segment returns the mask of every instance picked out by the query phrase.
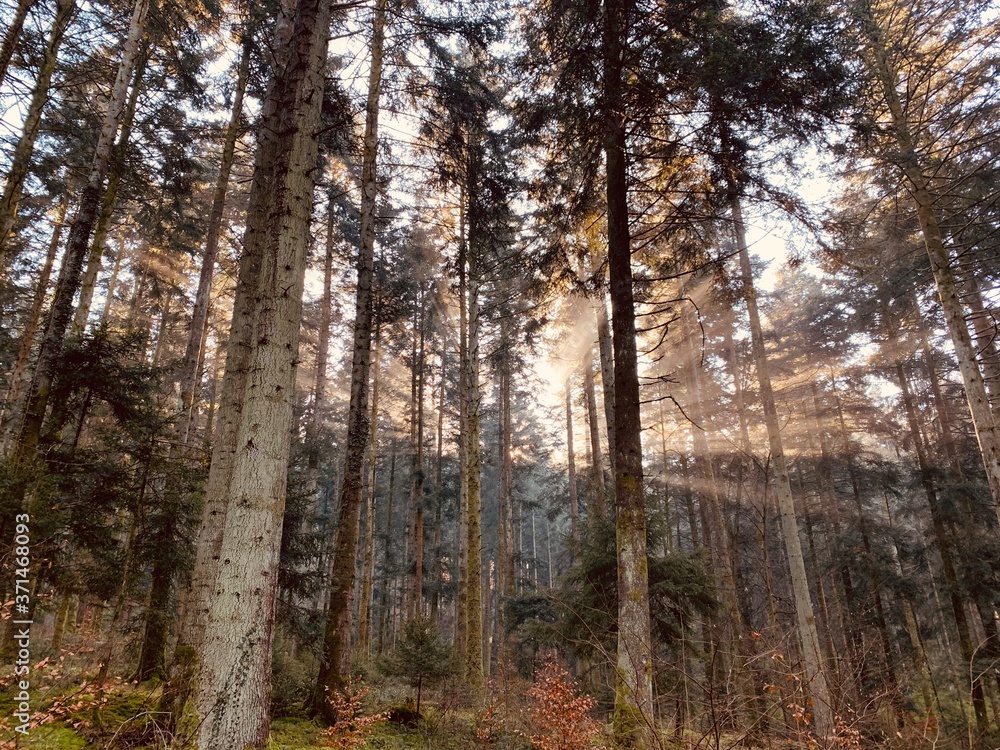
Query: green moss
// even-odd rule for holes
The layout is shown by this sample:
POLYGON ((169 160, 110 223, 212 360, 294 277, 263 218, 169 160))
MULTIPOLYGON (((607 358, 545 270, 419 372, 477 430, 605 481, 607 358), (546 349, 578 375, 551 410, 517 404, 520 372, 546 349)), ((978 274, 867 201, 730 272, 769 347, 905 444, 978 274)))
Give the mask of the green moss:
POLYGON ((275 750, 301 750, 305 748, 312 748, 320 746, 320 737, 323 731, 317 724, 310 720, 295 717, 278 718, 272 722, 268 748, 275 750))
MULTIPOLYGON (((27 736, 17 735, 19 748, 24 748, 42 750, 81 750, 87 747, 86 739, 70 728, 54 725, 42 725, 44 726, 33 728, 27 736)), ((13 739, 13 732, 2 735, 4 740, 13 739)))

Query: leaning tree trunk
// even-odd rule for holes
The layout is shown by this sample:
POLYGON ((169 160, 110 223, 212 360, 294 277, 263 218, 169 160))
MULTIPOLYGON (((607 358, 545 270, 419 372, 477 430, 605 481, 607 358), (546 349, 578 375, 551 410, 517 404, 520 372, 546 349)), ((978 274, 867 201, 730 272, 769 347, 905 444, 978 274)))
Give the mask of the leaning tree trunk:
POLYGON ((8 380, 9 387, 5 394, 3 420, 0 430, 0 455, 7 456, 12 439, 16 438, 20 426, 14 421, 23 414, 23 400, 30 385, 31 376, 28 366, 42 314, 52 270, 62 234, 70 195, 66 191, 61 198, 57 216, 45 259, 37 281, 30 311, 22 331, 22 335, 15 363, 8 380))
POLYGON ((930 178, 925 173, 897 88, 897 76, 888 59, 881 31, 870 16, 861 20, 865 29, 869 65, 878 81, 890 116, 893 135, 897 148, 895 159, 909 185, 934 278, 942 310, 966 393, 967 401, 996 512, 1000 520, 1000 429, 991 409, 989 397, 976 357, 976 351, 970 335, 949 248, 945 245, 935 205, 938 197, 932 191, 930 178))
POLYGON ((98 141, 87 184, 83 191, 77 213, 71 225, 63 262, 63 266, 37 362, 33 389, 27 403, 15 453, 15 465, 25 465, 34 459, 58 360, 73 313, 73 300, 80 283, 83 265, 100 204, 117 134, 127 103, 127 90, 140 52, 141 40, 145 33, 151 0, 136 0, 116 77, 98 141))
POLYGON ((644 501, 639 386, 628 207, 623 62, 628 25, 626 1, 606 0, 604 8, 603 49, 605 116, 604 142, 607 178, 607 226, 614 365, 614 453, 612 463, 615 481, 617 569, 618 631, 613 729, 617 741, 645 750, 654 746, 656 736, 652 676, 652 651, 646 539, 646 514, 644 501))
POLYGON ((206 495, 206 506, 223 509, 222 518, 208 519, 210 524, 221 525, 217 570, 207 590, 211 592, 202 640, 196 697, 198 747, 204 750, 219 748, 262 748, 267 742, 270 721, 271 659, 282 523, 284 510, 304 280, 318 151, 318 130, 325 74, 330 0, 298 0, 290 21, 279 27, 278 60, 267 92, 243 248, 253 275, 242 274, 237 293, 251 296, 253 305, 238 299, 233 306, 247 317, 233 323, 236 342, 250 342, 246 352, 226 367, 243 366, 241 376, 230 380, 231 386, 242 380, 241 409, 236 417, 231 457, 226 457, 228 480, 213 487, 222 500, 206 495))
POLYGON ((197 377, 204 354, 202 347, 204 332, 208 323, 212 282, 222 229, 222 223, 229 180, 234 159, 236 142, 242 130, 241 121, 243 100, 248 79, 252 44, 249 31, 245 30, 242 41, 242 52, 237 72, 233 103, 225 134, 222 155, 207 226, 205 244, 185 351, 180 368, 180 407, 182 411, 179 433, 185 445, 189 443, 195 409, 197 377))
POLYGON ((127 146, 130 138, 142 80, 149 57, 149 46, 147 42, 143 47, 133 75, 128 101, 120 128, 120 133, 114 148, 114 155, 109 171, 109 179, 103 198, 79 291, 79 296, 70 332, 73 337, 84 333, 89 316, 104 253, 104 246, 117 202, 117 196, 121 183, 127 146))
MULTIPOLYGON (((47 102, 52 76, 56 68, 58 51, 62 43, 66 29, 74 13, 75 0, 57 0, 57 10, 39 68, 21 135, 15 147, 0 203, 0 271, 6 267, 5 251, 11 236, 19 204, 23 194, 23 185, 28 173, 44 107, 47 102)), ((23 0, 21 4, 26 7, 30 3, 23 0)), ((0 84, 4 76, 0 71, 0 84)))
POLYGON ((9 65, 18 42, 25 19, 29 10, 34 4, 35 0, 18 0, 13 17, 0 45, 0 86, 4 82, 9 65))
POLYGON ((739 197, 734 192, 730 198, 741 269, 744 298, 747 305, 751 334, 751 344, 759 383, 771 457, 776 479, 776 494, 781 524, 781 531, 788 557, 798 633, 803 655, 804 675, 803 683, 812 700, 813 726, 821 741, 834 730, 830 694, 822 661, 812 601, 798 529, 798 525, 773 391, 754 285, 739 197))
POLYGON ((350 620, 355 579, 365 452, 369 437, 368 383, 370 366, 373 305, 372 291, 375 232, 376 170, 379 107, 386 8, 386 0, 377 0, 374 12, 370 68, 362 162, 360 240, 349 412, 345 467, 339 512, 337 540, 333 556, 329 603, 320 668, 313 696, 313 707, 330 723, 336 719, 325 697, 328 691, 341 688, 349 658, 350 644, 350 620))

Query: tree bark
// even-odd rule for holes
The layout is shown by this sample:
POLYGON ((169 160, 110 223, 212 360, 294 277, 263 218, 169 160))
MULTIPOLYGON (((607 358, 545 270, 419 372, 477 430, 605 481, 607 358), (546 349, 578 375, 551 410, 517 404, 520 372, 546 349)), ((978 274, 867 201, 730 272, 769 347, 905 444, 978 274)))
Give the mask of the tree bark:
POLYGON ((745 229, 738 195, 733 192, 730 199, 741 269, 744 298, 747 304, 751 333, 751 341, 767 431, 772 463, 776 480, 776 493, 781 523, 781 530, 789 563, 798 634, 803 656, 804 676, 803 683, 811 698, 813 723, 817 737, 821 740, 833 734, 833 724, 831 697, 822 660, 812 601, 799 534, 795 508, 770 376, 761 323, 757 305, 751 264, 745 236, 745 229))
MULTIPOLYGON (((24 181, 28 173, 44 107, 47 102, 52 77, 56 68, 58 51, 75 10, 75 0, 57 0, 56 12, 33 89, 21 135, 15 147, 0 203, 0 270, 5 270, 7 260, 5 252, 11 238, 19 204, 23 194, 24 181)), ((17 11, 19 15, 8 31, 8 35, 17 35, 24 18, 22 11, 26 12, 33 0, 20 0, 17 11)), ((2 82, 9 57, 6 38, 0 54, 0 84, 2 82)))
MULTIPOLYGON (((591 479, 588 496, 588 522, 594 523, 607 517, 606 488, 596 402, 595 385, 592 352, 588 352, 583 364, 584 374, 584 392, 588 418, 591 460, 591 479)), ((605 401, 608 395, 605 391, 605 401)))
POLYGON ((326 722, 335 719, 325 699, 326 691, 340 689, 349 660, 350 642, 350 619, 355 579, 364 460, 369 437, 368 387, 372 336, 375 224, 375 213, 377 193, 376 168, 379 110, 386 11, 386 0, 377 0, 374 10, 371 55, 362 160, 360 240, 349 410, 345 466, 338 521, 338 535, 333 557, 329 603, 320 668, 313 700, 313 708, 320 711, 326 722))
POLYGON ((190 620, 204 623, 196 699, 198 747, 204 750, 219 748, 262 748, 267 742, 270 719, 271 655, 281 533, 285 499, 304 279, 318 150, 317 135, 324 84, 330 7, 329 0, 300 0, 292 7, 283 7, 276 34, 277 59, 263 107, 261 135, 254 172, 232 329, 223 403, 228 412, 222 428, 226 433, 216 446, 205 501, 209 530, 198 537, 214 547, 207 567, 214 570, 198 593, 205 596, 190 620))
POLYGON ((652 651, 641 436, 640 402, 629 224, 623 62, 629 21, 627 0, 605 0, 603 26, 604 149, 606 156, 606 183, 608 250, 614 360, 614 451, 612 463, 615 481, 617 569, 618 632, 613 730, 617 742, 645 750, 655 745, 656 723, 652 678, 652 651))

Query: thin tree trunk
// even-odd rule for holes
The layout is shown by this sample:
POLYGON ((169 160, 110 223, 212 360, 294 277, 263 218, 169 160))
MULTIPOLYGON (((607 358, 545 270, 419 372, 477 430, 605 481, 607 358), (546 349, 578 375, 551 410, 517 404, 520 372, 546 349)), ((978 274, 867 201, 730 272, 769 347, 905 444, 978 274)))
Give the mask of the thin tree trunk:
POLYGON ((603 26, 604 149, 606 156, 607 231, 614 360, 614 450, 612 463, 615 482, 618 624, 613 730, 616 740, 645 750, 655 745, 656 723, 652 678, 652 650, 646 540, 646 514, 644 501, 639 387, 628 206, 623 61, 629 23, 625 0, 605 0, 603 26))
MULTIPOLYGON (((48 98, 52 76, 56 68, 58 51, 75 10, 75 0, 57 0, 56 13, 39 68, 21 135, 14 150, 0 203, 0 271, 5 269, 7 260, 5 252, 12 234, 19 204, 23 194, 23 185, 29 170, 43 110, 48 98)), ((20 0, 16 16, 0 51, 0 84, 3 79, 13 46, 7 47, 9 37, 18 35, 25 13, 34 0, 20 0)))
POLYGON ((591 460, 591 475, 590 490, 588 500, 588 520, 591 524, 607 517, 606 492, 596 401, 592 355, 589 351, 583 365, 584 373, 584 390, 588 419, 591 460))
POLYGON ((468 288, 468 348, 466 388, 467 394, 467 452, 468 472, 467 573, 468 579, 466 676, 471 689, 478 693, 484 688, 482 568, 480 430, 481 411, 479 333, 480 326, 479 305, 479 267, 475 243, 477 238, 470 237, 468 288))
MULTIPOLYGON (((497 663, 502 665, 510 659, 508 640, 506 633, 505 602, 515 596, 515 574, 511 526, 513 490, 511 399, 511 340, 509 312, 500 320, 500 339, 497 365, 499 406, 499 454, 498 458, 499 478, 496 627, 497 663)), ((571 521, 578 534, 578 522, 576 502, 576 481, 572 455, 570 455, 570 504, 571 521)), ((567 383, 567 435, 569 450, 572 451, 572 418, 570 408, 570 391, 567 383)))
POLYGON ((31 384, 30 372, 28 366, 42 314, 52 270, 62 234, 70 195, 66 192, 61 198, 57 216, 43 265, 36 283, 31 309, 23 328, 17 356, 8 381, 10 386, 5 394, 4 405, 3 448, 2 455, 7 455, 12 440, 16 438, 20 425, 16 422, 17 418, 23 415, 23 399, 31 384))
POLYGON ((180 406, 182 411, 180 435, 185 444, 189 443, 196 399, 197 375, 204 353, 202 346, 205 330, 208 324, 212 282, 222 231, 222 223, 228 186, 234 159, 236 142, 242 130, 241 123, 242 107, 248 79, 252 44, 249 30, 243 30, 242 51, 237 73, 230 116, 225 133, 222 155, 207 226, 205 243, 185 351, 180 370, 180 406))
POLYGON ((320 668, 313 698, 313 709, 320 711, 325 721, 332 722, 335 718, 325 698, 328 691, 340 689, 349 662, 350 642, 350 623, 356 566, 364 459, 369 437, 368 387, 371 347, 373 308, 375 213, 377 193, 376 168, 379 110, 386 8, 386 0, 377 0, 374 11, 370 66, 362 160, 360 235, 350 398, 345 466, 338 521, 338 533, 333 559, 329 603, 320 668))
POLYGON ((14 12, 0 48, 0 86, 5 81, 8 68, 19 39, 27 13, 34 4, 35 0, 18 0, 14 12))
POLYGON ((458 265, 459 285, 459 430, 457 451, 458 455, 459 475, 458 572, 456 604, 456 649, 460 662, 463 666, 467 655, 468 641, 468 478, 468 377, 469 363, 466 255, 467 255, 465 224, 466 211, 464 186, 460 184, 458 265))
POLYGON ((112 269, 109 279, 104 304, 102 308, 98 323, 98 327, 102 327, 107 324, 108 318, 114 302, 114 294, 117 288, 118 279, 126 251, 126 247, 127 235, 125 231, 121 231, 112 269))
POLYGON ((369 478, 366 496, 366 511, 364 559, 362 578, 362 588, 359 605, 358 626, 358 653, 364 658, 371 658, 371 620, 374 565, 374 558, 376 475, 377 435, 380 381, 380 327, 376 321, 372 365, 373 374, 372 382, 370 448, 368 461, 369 469, 369 478))
POLYGON ((804 661, 804 685, 812 700, 813 725, 818 738, 822 739, 832 734, 833 726, 831 697, 822 660, 811 595, 799 536, 798 525, 771 381, 753 278, 739 198, 734 192, 730 198, 741 269, 744 295, 748 310, 751 333, 751 340, 767 430, 772 463, 776 480, 776 491, 782 531, 790 569, 797 628, 804 661))
POLYGON ((603 399, 608 441, 609 468, 612 476, 615 476, 615 422, 614 413, 615 375, 612 339, 603 292, 597 300, 597 328, 603 391, 603 399))
POLYGON ((37 362, 33 388, 27 404, 15 454, 14 465, 24 465, 34 459, 57 364, 73 312, 73 299, 79 286, 82 269, 112 158, 114 144, 126 105, 127 89, 140 53, 141 40, 145 33, 151 0, 136 0, 116 77, 98 141, 87 183, 83 191, 77 213, 71 225, 63 262, 63 266, 37 362))
POLYGON ((148 42, 143 45, 143 50, 135 67, 133 74, 128 101, 121 123, 119 136, 114 147, 114 155, 109 171, 108 185, 105 190, 79 291, 79 298, 70 330, 70 334, 75 336, 83 333, 86 327, 101 266, 107 238, 117 201, 117 196, 121 183, 126 151, 130 137, 142 81, 149 55, 149 46, 148 42))
MULTIPOLYGON (((569 378, 566 384, 566 394, 565 398, 566 408, 566 419, 568 478, 569 506, 571 525, 571 538, 575 541, 580 541, 579 499, 578 495, 573 436, 572 391, 569 378)), ((505 520, 501 517, 501 529, 505 520)))
POLYGON ((881 30, 870 15, 861 19, 868 41, 869 63, 880 85, 887 106, 898 151, 894 157, 911 188, 910 193, 915 203, 917 215, 934 278, 943 314, 965 389, 969 409, 997 515, 1000 520, 1000 431, 990 406, 990 400, 977 361, 948 248, 945 244, 935 208, 935 198, 917 151, 897 88, 897 75, 888 61, 881 30))
MULTIPOLYGON (((970 629, 953 556, 952 545, 947 533, 947 524, 941 509, 930 466, 927 461, 925 448, 907 378, 902 363, 896 363, 897 382, 900 387, 907 421, 912 437, 922 484, 930 511, 933 531, 942 563, 942 568, 949 590, 950 601, 958 633, 963 672, 973 669, 974 651, 970 629)), ((981 679, 974 673, 970 687, 977 728, 980 733, 985 732, 989 724, 984 693, 981 679)), ((964 673, 959 684, 965 681, 964 673)))
POLYGON ((414 337, 411 388, 412 407, 411 414, 413 421, 411 430, 413 441, 411 448, 411 483, 410 506, 414 514, 413 523, 413 543, 414 561, 413 584, 410 590, 410 604, 407 618, 412 620, 421 616, 423 611, 424 503, 424 483, 425 479, 423 446, 424 440, 424 359, 425 295, 422 288, 418 297, 419 310, 416 314, 414 337))
POLYGON ((445 349, 441 351, 440 376, 437 415, 436 444, 436 454, 434 472, 434 521, 433 542, 434 564, 434 587, 431 602, 430 618, 432 622, 439 623, 440 617, 440 609, 441 591, 443 584, 442 517, 443 494, 442 489, 443 446, 444 442, 443 434, 445 406, 446 380, 445 349))

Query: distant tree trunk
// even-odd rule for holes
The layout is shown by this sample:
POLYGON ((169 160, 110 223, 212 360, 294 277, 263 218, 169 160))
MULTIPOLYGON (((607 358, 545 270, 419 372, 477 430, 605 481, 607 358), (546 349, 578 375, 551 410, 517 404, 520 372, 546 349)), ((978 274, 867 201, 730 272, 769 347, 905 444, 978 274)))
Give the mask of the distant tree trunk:
POLYGON ((360 215, 360 240, 350 397, 344 478, 339 511, 337 540, 333 557, 329 603, 320 668, 313 697, 313 709, 320 712, 324 720, 331 723, 336 719, 325 697, 328 692, 342 687, 344 673, 348 665, 350 648, 350 619, 355 578, 364 460, 369 434, 368 385, 372 336, 375 217, 377 191, 376 172, 379 108, 386 6, 386 0, 377 0, 374 11, 370 66, 362 160, 362 199, 360 215))
POLYGON ((66 192, 61 198, 45 260, 36 282, 32 305, 27 319, 24 324, 16 360, 8 380, 10 386, 5 393, 3 435, 3 449, 0 454, 7 455, 12 441, 16 437, 20 427, 16 420, 23 415, 23 402, 25 395, 31 384, 30 372, 28 367, 42 314, 52 270, 62 234, 70 195, 66 192))
MULTIPOLYGON (((502 666, 509 658, 508 640, 506 635, 505 602, 515 596, 515 573, 511 527, 513 490, 511 392, 511 340, 509 312, 504 312, 500 322, 500 337, 497 368, 499 407, 499 453, 498 457, 499 479, 496 627, 497 639, 497 663, 502 666)), ((571 514, 573 527, 578 533, 578 523, 576 503, 575 471, 570 454, 571 514)), ((572 451, 572 415, 568 410, 567 421, 569 450, 572 451)), ((569 409, 569 389, 567 384, 567 406, 569 409)))
POLYGON ((369 473, 368 489, 366 495, 365 540, 361 595, 359 604, 358 625, 358 652, 364 659, 371 656, 371 620, 374 565, 375 511, 377 439, 380 375, 380 327, 376 320, 372 364, 373 375, 371 406, 370 452, 368 457, 369 473))
POLYGON ((419 310, 415 311, 411 379, 411 481, 409 505, 413 514, 412 532, 413 566, 413 583, 409 588, 408 621, 422 616, 423 587, 424 526, 424 482, 425 478, 423 445, 424 439, 424 410, 423 406, 425 298, 424 290, 420 289, 417 302, 419 310))
POLYGON ((135 676, 136 681, 142 682, 163 676, 164 660, 170 626, 170 611, 173 574, 173 567, 159 557, 152 567, 148 604, 146 608, 145 623, 138 667, 135 676))
POLYGON ((868 49, 868 64, 879 83, 891 120, 892 131, 898 150, 895 159, 910 187, 910 194, 916 206, 917 217, 932 270, 945 323, 949 333, 964 386, 968 405, 998 519, 1000 519, 1000 430, 990 406, 990 400, 977 361, 948 248, 945 244, 935 206, 937 197, 932 191, 930 178, 926 175, 897 89, 898 75, 888 62, 884 38, 873 17, 869 14, 862 18, 868 49))
MULTIPOLYGON (((565 397, 566 411, 568 478, 569 506, 571 525, 571 538, 575 541, 580 541, 579 503, 575 462, 575 452, 573 436, 572 391, 569 378, 566 384, 566 393, 565 397)), ((501 518, 501 529, 503 525, 503 518, 501 518)), ((513 554, 510 558, 513 562, 513 554)))
POLYGON ((390 470, 385 513, 386 527, 384 539, 382 573, 380 581, 380 599, 381 603, 378 639, 378 652, 384 652, 386 646, 390 615, 391 603, 390 589, 391 585, 390 570, 394 564, 393 547, 395 540, 392 533, 393 529, 393 521, 395 486, 396 447, 393 442, 390 457, 390 470))
POLYGON ((98 323, 98 327, 102 327, 107 324, 108 318, 113 305, 114 297, 122 264, 126 251, 127 234, 121 230, 115 256, 111 274, 108 280, 107 290, 104 303, 102 308, 98 323))
POLYGON ((443 435, 444 423, 446 384, 446 353, 443 349, 441 354, 439 391, 437 413, 436 446, 436 453, 434 473, 434 523, 433 542, 434 564, 434 587, 431 602, 430 618, 432 622, 439 624, 441 591, 443 584, 442 519, 443 494, 442 489, 442 472, 444 439, 443 435))
POLYGON ((608 441, 608 451, 611 477, 615 476, 615 468, 614 464, 616 453, 614 408, 615 398, 615 376, 612 340, 603 291, 596 302, 597 310, 597 327, 603 391, 603 399, 608 441))
POLYGON ((588 352, 583 364, 584 376, 584 392, 587 409, 591 455, 591 479, 588 498, 588 522, 592 524, 607 518, 606 489, 596 402, 592 352, 588 352))
POLYGON ((466 675, 470 688, 477 693, 484 688, 482 567, 480 429, 481 410, 479 333, 480 327, 479 302, 479 264, 474 239, 470 234, 468 289, 468 350, 466 384, 467 422, 466 438, 468 471, 467 560, 467 624, 466 675))
MULTIPOLYGON (((75 0, 57 0, 56 12, 38 72, 20 137, 15 147, 0 200, 0 270, 4 269, 8 260, 5 253, 11 236, 23 190, 24 181, 28 173, 44 107, 47 102, 52 76, 56 68, 58 51, 75 10, 75 0)), ((34 0, 20 0, 17 11, 20 15, 8 30, 8 37, 17 37, 24 18, 24 13, 34 0)), ((8 49, 6 37, 0 53, 0 84, 2 84, 7 64, 13 51, 13 45, 8 49)))
POLYGON ((289 455, 302 299, 318 151, 317 135, 323 91, 330 9, 328 0, 301 0, 293 7, 283 7, 276 29, 276 62, 262 109, 262 122, 247 217, 224 385, 222 437, 215 446, 205 502, 207 531, 199 534, 199 543, 210 544, 206 571, 196 571, 200 587, 189 622, 203 625, 196 696, 197 740, 200 748, 262 748, 268 740, 274 610, 289 455))
POLYGON ((248 78, 252 45, 249 31, 243 30, 242 51, 237 73, 230 116, 225 133, 222 155, 206 229, 206 238, 185 351, 180 369, 180 407, 182 411, 180 434, 184 443, 189 443, 196 399, 197 375, 204 356, 202 345, 205 330, 208 324, 212 282, 222 231, 222 221, 235 151, 236 142, 242 130, 241 121, 243 102, 248 78))
POLYGON ((752 268, 745 238, 745 229, 738 195, 732 191, 730 201, 739 253, 744 297, 748 308, 753 355, 756 367, 776 484, 776 489, 782 534, 789 563, 799 639, 802 650, 805 673, 803 683, 812 700, 815 734, 821 740, 833 733, 833 723, 831 697, 822 660, 812 601, 799 534, 795 508, 770 376, 762 328, 757 307, 752 268))
POLYGON ((646 539, 646 514, 644 501, 639 387, 628 206, 623 61, 629 25, 626 0, 605 0, 603 26, 604 149, 606 154, 608 251, 614 358, 614 451, 612 463, 615 479, 618 629, 613 727, 616 741, 645 750, 656 745, 656 715, 653 699, 651 634, 646 539))
POLYGON ((4 82, 9 65, 16 47, 19 40, 24 21, 30 8, 34 5, 35 0, 18 0, 8 28, 0 45, 0 86, 4 82))
POLYGON ((320 315, 315 373, 312 392, 312 406, 306 429, 306 438, 308 454, 307 463, 306 493, 313 499, 314 507, 318 501, 318 481, 320 450, 318 439, 325 399, 329 353, 330 331, 332 316, 332 276, 335 251, 334 234, 335 210, 331 194, 328 199, 322 290, 320 301, 320 315))
POLYGON ((132 79, 128 101, 122 119, 119 136, 116 142, 107 185, 104 194, 79 291, 79 297, 70 331, 71 335, 81 335, 86 327, 101 266, 107 237, 117 202, 117 196, 121 183, 125 159, 144 73, 149 57, 149 42, 143 44, 143 49, 136 64, 132 79))
POLYGON ((971 270, 964 279, 963 287, 971 313, 970 317, 975 333, 977 355, 981 365, 985 385, 993 405, 1000 401, 1000 354, 998 354, 996 338, 997 334, 996 323, 985 306, 978 280, 971 270))
MULTIPOLYGON (((934 535, 942 563, 942 568, 949 590, 949 596, 959 638, 959 645, 962 662, 962 674, 959 684, 964 683, 969 670, 973 670, 974 648, 966 610, 956 569, 951 541, 947 532, 947 523, 939 501, 930 466, 927 461, 924 443, 903 363, 896 363, 897 382, 900 387, 908 426, 912 437, 922 484, 929 507, 934 535)), ((974 673, 971 683, 971 693, 977 728, 980 733, 985 732, 989 724, 984 691, 980 676, 974 673)))
POLYGON ((468 381, 469 359, 466 258, 467 254, 465 224, 466 210, 464 186, 460 186, 459 211, 459 242, 457 263, 459 280, 459 431, 457 448, 459 469, 458 577, 456 603, 456 650, 463 666, 467 655, 468 639, 468 425, 468 381))
POLYGON ((136 0, 133 10, 118 69, 99 137, 87 183, 83 191, 77 213, 71 224, 60 277, 36 365, 33 389, 27 403, 15 453, 15 465, 25 464, 34 459, 58 360, 73 313, 73 300, 78 288, 89 241, 96 219, 112 157, 114 144, 126 105, 128 85, 140 53, 141 40, 145 33, 149 8, 151 0, 136 0))

